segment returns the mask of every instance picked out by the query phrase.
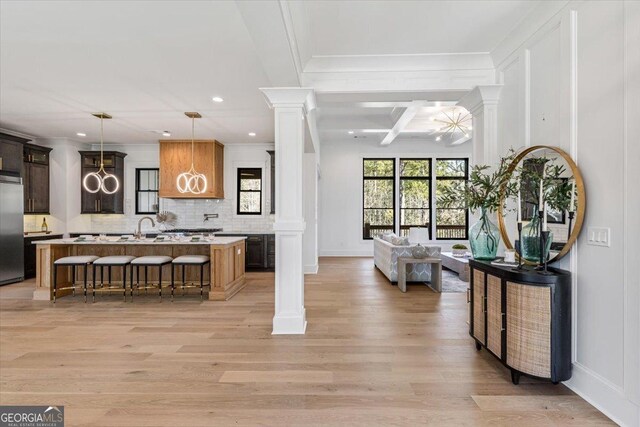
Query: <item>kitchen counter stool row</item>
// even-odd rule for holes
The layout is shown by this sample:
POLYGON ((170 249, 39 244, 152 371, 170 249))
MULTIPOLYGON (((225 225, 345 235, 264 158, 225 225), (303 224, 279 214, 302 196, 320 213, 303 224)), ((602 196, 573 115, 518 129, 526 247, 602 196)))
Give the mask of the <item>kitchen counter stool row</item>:
POLYGON ((211 263, 208 255, 184 255, 173 258, 169 256, 157 255, 136 257, 127 255, 120 255, 99 257, 94 255, 83 255, 79 256, 69 256, 58 259, 54 262, 53 281, 53 300, 55 304, 57 291, 71 290, 74 297, 76 292, 76 269, 82 269, 83 279, 82 287, 85 304, 87 300, 89 267, 92 266, 92 301, 95 302, 96 291, 100 292, 117 290, 122 292, 126 302, 127 282, 127 267, 129 267, 129 288, 132 302, 135 289, 139 295, 139 290, 157 289, 160 302, 162 298, 162 268, 166 265, 171 264, 171 281, 169 286, 171 290, 171 298, 173 302, 176 287, 182 289, 183 293, 186 288, 199 287, 202 301, 204 297, 204 286, 210 286, 211 282, 205 283, 204 279, 205 271, 204 267, 211 263), (59 267, 71 268, 72 280, 71 286, 57 287, 57 276, 59 267), (186 267, 199 267, 199 285, 187 283, 185 275, 186 267), (111 284, 111 272, 112 268, 122 269, 122 285, 115 285, 111 284), (156 284, 147 282, 149 268, 158 268, 158 280, 156 284), (177 285, 175 279, 175 272, 176 268, 181 269, 182 280, 177 285), (100 270, 100 282, 96 290, 96 277, 98 266, 100 270), (143 267, 144 283, 140 282, 140 271, 143 267), (104 280, 105 266, 107 270, 107 278, 106 287, 104 280))

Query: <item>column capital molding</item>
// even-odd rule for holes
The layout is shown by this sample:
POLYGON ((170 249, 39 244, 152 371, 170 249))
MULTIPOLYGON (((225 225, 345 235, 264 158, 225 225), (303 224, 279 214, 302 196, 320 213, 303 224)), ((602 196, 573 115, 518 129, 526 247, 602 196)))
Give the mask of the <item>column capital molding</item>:
POLYGON ((481 108, 488 105, 497 105, 499 101, 501 90, 503 86, 502 84, 498 84, 494 85, 490 85, 476 86, 469 92, 462 97, 458 103, 460 105, 467 109, 472 115, 481 108))
POLYGON ((305 109, 305 113, 308 113, 316 108, 316 103, 315 92, 313 88, 295 87, 275 87, 273 88, 260 88, 270 108, 283 107, 301 107, 305 109))

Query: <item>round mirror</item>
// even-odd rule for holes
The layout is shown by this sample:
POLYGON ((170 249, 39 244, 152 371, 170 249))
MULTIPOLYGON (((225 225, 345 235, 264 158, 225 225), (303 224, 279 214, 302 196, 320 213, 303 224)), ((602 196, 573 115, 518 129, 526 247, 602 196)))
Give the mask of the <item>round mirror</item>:
POLYGON ((557 261, 567 254, 580 232, 584 218, 586 203, 583 179, 577 166, 568 154, 559 148, 548 146, 534 146, 524 150, 516 156, 506 172, 510 175, 509 186, 514 189, 512 197, 506 198, 506 187, 502 192, 502 201, 498 217, 500 230, 506 249, 515 249, 525 263, 536 264, 547 258, 549 263, 557 261), (548 238, 540 239, 541 231, 548 231, 548 238))

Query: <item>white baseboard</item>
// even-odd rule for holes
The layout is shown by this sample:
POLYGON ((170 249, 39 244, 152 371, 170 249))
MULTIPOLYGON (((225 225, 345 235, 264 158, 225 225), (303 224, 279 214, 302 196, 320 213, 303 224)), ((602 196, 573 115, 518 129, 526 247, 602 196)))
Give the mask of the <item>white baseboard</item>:
POLYGON ((369 250, 337 250, 320 251, 318 256, 331 257, 373 257, 373 249, 369 250))
POLYGON ((280 315, 276 314, 273 319, 273 328, 272 335, 276 335, 305 334, 307 325, 306 316, 306 311, 303 307, 301 315, 280 315))
POLYGON ((640 426, 640 407, 631 402, 624 394, 623 390, 579 363, 574 362, 573 366, 572 377, 570 380, 563 383, 565 385, 592 405, 616 423, 622 426, 629 427, 636 427, 640 426))
POLYGON ((311 265, 304 265, 304 274, 314 274, 314 275, 318 273, 318 263, 311 265))

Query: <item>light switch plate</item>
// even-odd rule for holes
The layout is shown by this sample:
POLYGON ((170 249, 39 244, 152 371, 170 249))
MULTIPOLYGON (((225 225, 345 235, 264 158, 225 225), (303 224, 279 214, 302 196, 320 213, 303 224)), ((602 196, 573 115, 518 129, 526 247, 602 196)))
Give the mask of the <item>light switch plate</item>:
POLYGON ((591 245, 610 247, 610 228, 600 227, 588 227, 588 244, 591 245))

